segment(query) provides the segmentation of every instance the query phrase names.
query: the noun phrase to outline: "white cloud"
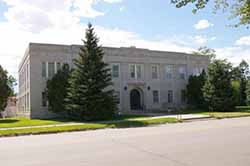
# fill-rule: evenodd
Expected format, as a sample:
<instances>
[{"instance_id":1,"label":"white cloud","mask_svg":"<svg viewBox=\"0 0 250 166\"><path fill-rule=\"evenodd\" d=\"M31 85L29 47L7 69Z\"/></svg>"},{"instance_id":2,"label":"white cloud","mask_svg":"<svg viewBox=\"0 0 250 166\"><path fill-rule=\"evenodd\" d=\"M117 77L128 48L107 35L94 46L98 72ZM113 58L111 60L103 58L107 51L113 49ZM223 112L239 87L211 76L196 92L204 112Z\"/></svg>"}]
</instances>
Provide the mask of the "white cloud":
<instances>
[{"instance_id":1,"label":"white cloud","mask_svg":"<svg viewBox=\"0 0 250 166\"><path fill-rule=\"evenodd\" d=\"M230 47L226 47L214 49L216 50L217 58L220 59L226 59L232 63L234 64L232 65L238 65L243 59L247 61L249 64L250 62L250 48L245 49L241 47L237 47L234 46Z\"/></svg>"},{"instance_id":2,"label":"white cloud","mask_svg":"<svg viewBox=\"0 0 250 166\"><path fill-rule=\"evenodd\" d=\"M208 20L204 19L200 20L199 20L197 24L194 25L194 28L198 30L200 30L208 28L213 26L215 25L211 23L210 24Z\"/></svg>"},{"instance_id":3,"label":"white cloud","mask_svg":"<svg viewBox=\"0 0 250 166\"><path fill-rule=\"evenodd\" d=\"M72 5L74 9L73 12L74 15L78 17L84 17L95 18L95 17L104 15L104 13L96 10L92 8L92 5L97 1L93 0L74 0Z\"/></svg>"},{"instance_id":4,"label":"white cloud","mask_svg":"<svg viewBox=\"0 0 250 166\"><path fill-rule=\"evenodd\" d=\"M52 0L54 1L48 0L3 0L9 7L7 11L4 14L8 22L12 22L16 26L27 31L38 32L54 26L59 26L66 27L77 22L79 22L81 17L95 18L95 17L104 15L104 13L96 10L92 7L99 1L97 0Z\"/></svg>"},{"instance_id":5,"label":"white cloud","mask_svg":"<svg viewBox=\"0 0 250 166\"><path fill-rule=\"evenodd\" d=\"M98 16L102 16L106 14L101 11L94 9L95 5L102 1L106 3L114 3L121 2L121 0L52 0L54 1L48 0L1 0L9 6L8 10L4 14L5 18L14 25L21 29L37 33L48 28L52 28L55 26L60 26L65 28L72 25L72 24L79 23L81 17L94 18Z\"/></svg>"},{"instance_id":6,"label":"white cloud","mask_svg":"<svg viewBox=\"0 0 250 166\"><path fill-rule=\"evenodd\" d=\"M240 38L240 39L236 41L236 45L245 45L250 46L250 35L248 36L244 36Z\"/></svg>"},{"instance_id":7,"label":"white cloud","mask_svg":"<svg viewBox=\"0 0 250 166\"><path fill-rule=\"evenodd\" d=\"M48 14L43 10L34 6L22 5L22 7L18 6L13 7L8 10L9 11L5 13L5 16L9 22L11 22L17 26L22 29L27 30L34 32L38 32L45 28L50 27L51 25Z\"/></svg>"},{"instance_id":8,"label":"white cloud","mask_svg":"<svg viewBox=\"0 0 250 166\"><path fill-rule=\"evenodd\" d=\"M207 43L207 38L203 36L198 36L200 35L194 37L194 42L200 45L205 45L203 44Z\"/></svg>"},{"instance_id":9,"label":"white cloud","mask_svg":"<svg viewBox=\"0 0 250 166\"><path fill-rule=\"evenodd\" d=\"M120 12L123 12L125 8L124 6L123 6L119 8Z\"/></svg>"},{"instance_id":10,"label":"white cloud","mask_svg":"<svg viewBox=\"0 0 250 166\"><path fill-rule=\"evenodd\" d=\"M216 40L216 37L214 36L209 39L212 41Z\"/></svg>"}]
</instances>

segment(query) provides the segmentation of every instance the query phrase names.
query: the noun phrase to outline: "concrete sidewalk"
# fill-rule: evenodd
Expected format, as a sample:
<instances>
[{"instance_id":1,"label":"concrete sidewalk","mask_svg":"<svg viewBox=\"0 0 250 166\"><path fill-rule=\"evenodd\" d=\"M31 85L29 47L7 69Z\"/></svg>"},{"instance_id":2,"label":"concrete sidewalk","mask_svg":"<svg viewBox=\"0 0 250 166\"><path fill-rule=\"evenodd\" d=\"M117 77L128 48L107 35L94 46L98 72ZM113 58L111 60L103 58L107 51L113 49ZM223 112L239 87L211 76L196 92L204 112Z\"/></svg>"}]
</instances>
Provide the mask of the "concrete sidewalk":
<instances>
[{"instance_id":1,"label":"concrete sidewalk","mask_svg":"<svg viewBox=\"0 0 250 166\"><path fill-rule=\"evenodd\" d=\"M183 120L189 120L202 119L209 118L211 117L207 115L197 114L185 114L181 115L167 115L151 117L136 118L130 119L128 120L146 120L162 118L175 118ZM27 129L31 128L35 128L52 127L68 126L81 125L86 124L88 123L75 122L71 122L73 123L56 124L49 125L31 126L18 127L4 128L0 128L0 131L7 130ZM125 120L115 120L111 121L101 121L104 122L110 123L114 122L118 122L127 121ZM97 122L92 122L95 123Z\"/></svg>"}]
</instances>

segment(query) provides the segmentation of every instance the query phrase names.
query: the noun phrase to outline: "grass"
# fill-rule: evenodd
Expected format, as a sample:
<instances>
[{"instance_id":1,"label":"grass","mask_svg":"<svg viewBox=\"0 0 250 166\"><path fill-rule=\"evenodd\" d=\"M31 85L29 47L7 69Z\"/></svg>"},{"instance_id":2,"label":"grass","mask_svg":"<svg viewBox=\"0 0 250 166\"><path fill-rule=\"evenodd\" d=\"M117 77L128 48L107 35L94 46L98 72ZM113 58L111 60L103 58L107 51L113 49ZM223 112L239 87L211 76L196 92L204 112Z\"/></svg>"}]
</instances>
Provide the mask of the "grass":
<instances>
[{"instance_id":1,"label":"grass","mask_svg":"<svg viewBox=\"0 0 250 166\"><path fill-rule=\"evenodd\" d=\"M159 124L172 123L176 123L179 121L175 118L153 118L155 119L149 118L130 118L130 119L118 121L112 121L104 123L105 124L111 125L112 128L119 128L136 127L141 127L146 126Z\"/></svg>"},{"instance_id":2,"label":"grass","mask_svg":"<svg viewBox=\"0 0 250 166\"><path fill-rule=\"evenodd\" d=\"M54 133L63 132L78 131L93 130L107 128L121 128L136 127L140 127L152 125L170 123L175 123L179 121L175 118L158 118L154 119L150 118L145 118L141 119L137 117L134 117L138 119L134 119L133 117L129 117L129 119L125 120L118 120L103 122L87 123L79 125L60 126L52 127L42 127L36 128L18 129L0 130L0 136L13 136L22 135L35 134Z\"/></svg>"},{"instance_id":3,"label":"grass","mask_svg":"<svg viewBox=\"0 0 250 166\"><path fill-rule=\"evenodd\" d=\"M67 121L63 120L46 120L36 119L20 118L7 118L5 119L0 119L0 128L4 128L19 127L32 126L49 125L64 123Z\"/></svg>"},{"instance_id":4,"label":"grass","mask_svg":"<svg viewBox=\"0 0 250 166\"><path fill-rule=\"evenodd\" d=\"M53 133L63 132L72 131L80 131L89 130L100 129L108 127L108 125L102 124L84 124L82 125L76 125L66 126L48 127L32 128L22 129L4 130L0 130L0 136L16 136L20 135L35 134Z\"/></svg>"},{"instance_id":5,"label":"grass","mask_svg":"<svg viewBox=\"0 0 250 166\"><path fill-rule=\"evenodd\" d=\"M52 119L48 120L42 119L37 119L19 118L7 118L5 119L0 119L0 129L3 128L21 127L33 126L50 125L59 124L69 122L73 122L71 121L60 119ZM149 116L137 115L120 115L116 117L115 116L114 120L130 120L140 118L145 118Z\"/></svg>"},{"instance_id":6,"label":"grass","mask_svg":"<svg viewBox=\"0 0 250 166\"><path fill-rule=\"evenodd\" d=\"M142 115L131 115L127 114L129 115L119 115L114 118L114 120L128 120L140 118L147 118L152 116Z\"/></svg>"},{"instance_id":7,"label":"grass","mask_svg":"<svg viewBox=\"0 0 250 166\"><path fill-rule=\"evenodd\" d=\"M250 111L250 106L237 106L235 107L236 111Z\"/></svg>"},{"instance_id":8,"label":"grass","mask_svg":"<svg viewBox=\"0 0 250 166\"><path fill-rule=\"evenodd\" d=\"M182 110L181 113L186 114L199 114L208 115L214 118L219 119L228 118L241 117L245 117L250 116L250 106L236 106L235 109L235 111L229 112L220 112L216 111L214 112L210 112L202 110L189 108L189 109Z\"/></svg>"},{"instance_id":9,"label":"grass","mask_svg":"<svg viewBox=\"0 0 250 166\"><path fill-rule=\"evenodd\" d=\"M18 127L35 126L48 125L59 124L69 122L74 122L64 119L48 119L50 120L42 119L37 119L19 118L6 118L4 119L0 119L0 128L7 128ZM146 118L149 116L139 115L120 115L116 117L112 120L128 120L142 118Z\"/></svg>"},{"instance_id":10,"label":"grass","mask_svg":"<svg viewBox=\"0 0 250 166\"><path fill-rule=\"evenodd\" d=\"M250 116L250 111L244 111L240 112L203 112L200 114L209 115L214 118L219 119L228 118L241 117L245 117Z\"/></svg>"}]
</instances>

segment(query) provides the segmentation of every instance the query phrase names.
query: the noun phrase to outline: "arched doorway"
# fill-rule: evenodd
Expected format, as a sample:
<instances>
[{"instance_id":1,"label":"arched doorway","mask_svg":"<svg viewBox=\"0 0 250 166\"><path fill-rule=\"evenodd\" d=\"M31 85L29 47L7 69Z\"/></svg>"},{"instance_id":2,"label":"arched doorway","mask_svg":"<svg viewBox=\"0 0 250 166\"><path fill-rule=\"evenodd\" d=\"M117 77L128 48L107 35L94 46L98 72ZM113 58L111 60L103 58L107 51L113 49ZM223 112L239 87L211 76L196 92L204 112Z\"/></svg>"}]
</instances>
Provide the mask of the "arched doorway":
<instances>
[{"instance_id":1,"label":"arched doorway","mask_svg":"<svg viewBox=\"0 0 250 166\"><path fill-rule=\"evenodd\" d=\"M142 100L141 96L142 98L140 91L136 89L132 89L134 90L131 90L130 95L130 104L131 110L141 110L142 108L142 104L141 100L142 102L141 98Z\"/></svg>"}]
</instances>

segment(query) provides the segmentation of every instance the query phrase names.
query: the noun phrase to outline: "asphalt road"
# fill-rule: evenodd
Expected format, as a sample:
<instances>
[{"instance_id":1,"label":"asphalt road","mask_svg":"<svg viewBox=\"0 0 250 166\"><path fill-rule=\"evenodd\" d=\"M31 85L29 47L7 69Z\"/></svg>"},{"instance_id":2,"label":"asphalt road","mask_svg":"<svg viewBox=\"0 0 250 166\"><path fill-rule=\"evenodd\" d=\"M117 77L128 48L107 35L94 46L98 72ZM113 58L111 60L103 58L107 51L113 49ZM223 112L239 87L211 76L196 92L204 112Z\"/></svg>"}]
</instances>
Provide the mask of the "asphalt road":
<instances>
[{"instance_id":1,"label":"asphalt road","mask_svg":"<svg viewBox=\"0 0 250 166\"><path fill-rule=\"evenodd\" d=\"M214 120L183 123L141 128L119 129L112 129L82 132L67 133L33 136L27 136L7 138L0 138L0 165L3 166L92 166L250 166L250 118L235 118L237 119Z\"/></svg>"}]
</instances>

